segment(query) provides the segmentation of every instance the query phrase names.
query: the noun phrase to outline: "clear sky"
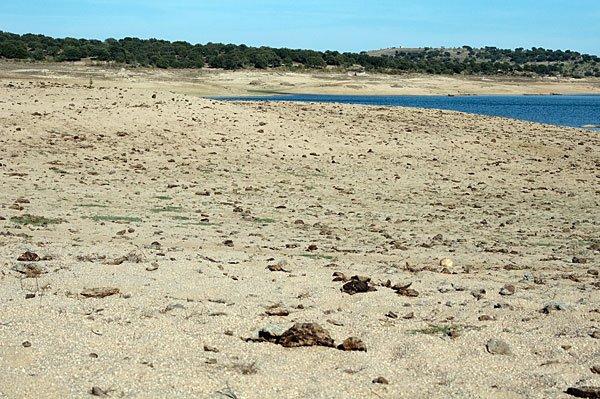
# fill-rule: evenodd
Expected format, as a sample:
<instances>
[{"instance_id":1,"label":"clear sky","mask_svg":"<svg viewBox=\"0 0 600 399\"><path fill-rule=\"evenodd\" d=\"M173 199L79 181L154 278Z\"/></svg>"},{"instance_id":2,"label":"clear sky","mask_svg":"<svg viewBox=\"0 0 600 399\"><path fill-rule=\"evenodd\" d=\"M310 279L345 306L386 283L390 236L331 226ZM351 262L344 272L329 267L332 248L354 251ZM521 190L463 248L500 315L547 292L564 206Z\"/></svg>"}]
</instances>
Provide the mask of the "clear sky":
<instances>
[{"instance_id":1,"label":"clear sky","mask_svg":"<svg viewBox=\"0 0 600 399\"><path fill-rule=\"evenodd\" d=\"M188 41L194 43L216 42L323 50L358 51L397 46L410 47L428 46L432 47L469 45L478 47L487 45L508 48L536 46L557 49L570 49L600 55L600 0L308 0L0 0L0 30L18 33L40 33L56 37L119 38L130 36Z\"/></svg>"}]
</instances>

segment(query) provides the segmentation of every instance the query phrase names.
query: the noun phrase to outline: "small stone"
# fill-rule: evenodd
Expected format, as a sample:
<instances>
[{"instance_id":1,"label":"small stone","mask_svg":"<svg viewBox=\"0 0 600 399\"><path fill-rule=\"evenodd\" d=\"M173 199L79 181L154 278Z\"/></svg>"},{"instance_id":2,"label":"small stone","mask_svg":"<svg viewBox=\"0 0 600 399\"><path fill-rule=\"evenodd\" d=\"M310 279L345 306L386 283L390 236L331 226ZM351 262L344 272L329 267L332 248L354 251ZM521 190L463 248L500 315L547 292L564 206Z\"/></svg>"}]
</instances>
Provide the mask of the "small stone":
<instances>
[{"instance_id":1,"label":"small stone","mask_svg":"<svg viewBox=\"0 0 600 399\"><path fill-rule=\"evenodd\" d=\"M282 334L277 343L285 347L317 346L334 347L334 342L328 331L324 329L319 325L315 323L297 323Z\"/></svg>"},{"instance_id":2,"label":"small stone","mask_svg":"<svg viewBox=\"0 0 600 399\"><path fill-rule=\"evenodd\" d=\"M438 292L443 293L454 291L454 287L450 284L443 284L437 288Z\"/></svg>"},{"instance_id":3,"label":"small stone","mask_svg":"<svg viewBox=\"0 0 600 399\"><path fill-rule=\"evenodd\" d=\"M372 383L377 384L381 384L388 385L389 383L389 381L385 378L380 376L372 380Z\"/></svg>"},{"instance_id":4,"label":"small stone","mask_svg":"<svg viewBox=\"0 0 600 399\"><path fill-rule=\"evenodd\" d=\"M344 273L340 272L334 272L332 276L333 278L333 280L331 281L338 282L336 281L347 282L348 280L348 279Z\"/></svg>"},{"instance_id":5,"label":"small stone","mask_svg":"<svg viewBox=\"0 0 600 399\"><path fill-rule=\"evenodd\" d=\"M346 339L345 339L342 344L338 345L338 349L345 351L367 351L367 348L363 341L356 337L350 337Z\"/></svg>"},{"instance_id":6,"label":"small stone","mask_svg":"<svg viewBox=\"0 0 600 399\"><path fill-rule=\"evenodd\" d=\"M413 319L415 316L414 312L410 312L406 314L402 318L406 320Z\"/></svg>"},{"instance_id":7,"label":"small stone","mask_svg":"<svg viewBox=\"0 0 600 399\"><path fill-rule=\"evenodd\" d=\"M600 364L596 365L595 365L590 368L590 371L595 374L600 374Z\"/></svg>"},{"instance_id":8,"label":"small stone","mask_svg":"<svg viewBox=\"0 0 600 399\"><path fill-rule=\"evenodd\" d=\"M489 315L482 315L477 319L480 321L493 321L494 319L495 318Z\"/></svg>"},{"instance_id":9,"label":"small stone","mask_svg":"<svg viewBox=\"0 0 600 399\"><path fill-rule=\"evenodd\" d=\"M25 295L25 299L30 299L35 298L36 295L33 293L29 293Z\"/></svg>"},{"instance_id":10,"label":"small stone","mask_svg":"<svg viewBox=\"0 0 600 399\"><path fill-rule=\"evenodd\" d=\"M27 262L35 262L40 261L40 256L35 253L28 251L26 251L17 258L18 261Z\"/></svg>"},{"instance_id":11,"label":"small stone","mask_svg":"<svg viewBox=\"0 0 600 399\"><path fill-rule=\"evenodd\" d=\"M486 347L487 351L491 354L498 355L509 355L512 353L510 348L508 344L505 342L499 339L491 339L486 343Z\"/></svg>"},{"instance_id":12,"label":"small stone","mask_svg":"<svg viewBox=\"0 0 600 399\"><path fill-rule=\"evenodd\" d=\"M290 271L286 270L287 262L286 260L280 260L274 265L270 265L266 268L269 270L275 272L288 272Z\"/></svg>"},{"instance_id":13,"label":"small stone","mask_svg":"<svg viewBox=\"0 0 600 399\"><path fill-rule=\"evenodd\" d=\"M311 244L307 247L307 251L316 251L318 248L316 244Z\"/></svg>"},{"instance_id":14,"label":"small stone","mask_svg":"<svg viewBox=\"0 0 600 399\"><path fill-rule=\"evenodd\" d=\"M552 301L548 303L542 308L541 312L545 314L549 314L553 311L561 311L566 310L570 307L566 303L558 301Z\"/></svg>"},{"instance_id":15,"label":"small stone","mask_svg":"<svg viewBox=\"0 0 600 399\"><path fill-rule=\"evenodd\" d=\"M28 348L32 346L31 342L29 341L24 341L22 344L23 347Z\"/></svg>"},{"instance_id":16,"label":"small stone","mask_svg":"<svg viewBox=\"0 0 600 399\"><path fill-rule=\"evenodd\" d=\"M104 287L106 288L98 288L84 289L81 293L81 295L87 298L102 298L120 293L120 290L117 288Z\"/></svg>"},{"instance_id":17,"label":"small stone","mask_svg":"<svg viewBox=\"0 0 600 399\"><path fill-rule=\"evenodd\" d=\"M454 265L454 263L452 259L448 258L444 258L441 260L440 261L439 265L445 268L452 268Z\"/></svg>"},{"instance_id":18,"label":"small stone","mask_svg":"<svg viewBox=\"0 0 600 399\"><path fill-rule=\"evenodd\" d=\"M203 351L217 353L219 352L218 348L206 345L204 345L203 349L205 350Z\"/></svg>"},{"instance_id":19,"label":"small stone","mask_svg":"<svg viewBox=\"0 0 600 399\"><path fill-rule=\"evenodd\" d=\"M577 257L576 256L572 258L572 263L581 264L586 264L587 262L587 258Z\"/></svg>"},{"instance_id":20,"label":"small stone","mask_svg":"<svg viewBox=\"0 0 600 399\"><path fill-rule=\"evenodd\" d=\"M154 271L158 270L159 266L158 263L154 262L149 266L145 268L146 271Z\"/></svg>"},{"instance_id":21,"label":"small stone","mask_svg":"<svg viewBox=\"0 0 600 399\"><path fill-rule=\"evenodd\" d=\"M289 311L287 309L277 306L276 307L268 308L265 312L266 315L271 316L287 316L289 315Z\"/></svg>"},{"instance_id":22,"label":"small stone","mask_svg":"<svg viewBox=\"0 0 600 399\"><path fill-rule=\"evenodd\" d=\"M95 386L91 388L90 393L91 395L101 397L107 397L108 395L107 391L104 390L96 386Z\"/></svg>"},{"instance_id":23,"label":"small stone","mask_svg":"<svg viewBox=\"0 0 600 399\"><path fill-rule=\"evenodd\" d=\"M592 386L583 386L581 387L571 387L566 390L566 394L580 398L596 399L600 399L600 387Z\"/></svg>"},{"instance_id":24,"label":"small stone","mask_svg":"<svg viewBox=\"0 0 600 399\"><path fill-rule=\"evenodd\" d=\"M527 282L534 282L534 276L532 272L528 271L525 271L523 275L522 281Z\"/></svg>"},{"instance_id":25,"label":"small stone","mask_svg":"<svg viewBox=\"0 0 600 399\"><path fill-rule=\"evenodd\" d=\"M397 319L398 317L398 316L395 312L389 311L385 316L392 319Z\"/></svg>"},{"instance_id":26,"label":"small stone","mask_svg":"<svg viewBox=\"0 0 600 399\"><path fill-rule=\"evenodd\" d=\"M287 328L281 325L270 324L265 326L259 330L258 335L259 339L265 340L271 342L275 342L283 335Z\"/></svg>"},{"instance_id":27,"label":"small stone","mask_svg":"<svg viewBox=\"0 0 600 399\"><path fill-rule=\"evenodd\" d=\"M513 286L515 285L508 284L506 285L500 289L499 294L505 296L509 296L514 294L516 290L517 289Z\"/></svg>"},{"instance_id":28,"label":"small stone","mask_svg":"<svg viewBox=\"0 0 600 399\"><path fill-rule=\"evenodd\" d=\"M600 339L600 330L596 330L594 331L589 334L590 336L591 337L596 339Z\"/></svg>"},{"instance_id":29,"label":"small stone","mask_svg":"<svg viewBox=\"0 0 600 399\"><path fill-rule=\"evenodd\" d=\"M363 293L371 291L376 291L376 288L370 285L370 278L361 276L353 276L350 281L346 283L342 286L341 291L346 293L352 295L359 293Z\"/></svg>"},{"instance_id":30,"label":"small stone","mask_svg":"<svg viewBox=\"0 0 600 399\"><path fill-rule=\"evenodd\" d=\"M229 239L223 242L223 246L224 245L228 247L233 247L234 245L233 241Z\"/></svg>"}]
</instances>

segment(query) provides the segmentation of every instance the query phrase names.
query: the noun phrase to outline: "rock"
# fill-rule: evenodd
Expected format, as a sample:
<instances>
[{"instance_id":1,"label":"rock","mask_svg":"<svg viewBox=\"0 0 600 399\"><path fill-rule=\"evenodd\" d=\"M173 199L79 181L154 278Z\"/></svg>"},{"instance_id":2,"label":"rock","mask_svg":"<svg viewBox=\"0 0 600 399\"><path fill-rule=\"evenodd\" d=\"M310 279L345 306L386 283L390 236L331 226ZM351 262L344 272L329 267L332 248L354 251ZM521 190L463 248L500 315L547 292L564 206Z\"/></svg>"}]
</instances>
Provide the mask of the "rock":
<instances>
[{"instance_id":1,"label":"rock","mask_svg":"<svg viewBox=\"0 0 600 399\"><path fill-rule=\"evenodd\" d=\"M22 344L23 347L28 348L32 346L31 342L27 341L24 341Z\"/></svg>"},{"instance_id":2,"label":"rock","mask_svg":"<svg viewBox=\"0 0 600 399\"><path fill-rule=\"evenodd\" d=\"M270 308L268 308L265 312L266 315L271 316L286 316L290 315L288 310L278 306Z\"/></svg>"},{"instance_id":3,"label":"rock","mask_svg":"<svg viewBox=\"0 0 600 399\"><path fill-rule=\"evenodd\" d=\"M592 366L590 369L591 372L595 374L600 374L600 364L599 364Z\"/></svg>"},{"instance_id":4,"label":"rock","mask_svg":"<svg viewBox=\"0 0 600 399\"><path fill-rule=\"evenodd\" d=\"M205 350L203 351L217 353L219 352L218 348L212 347L213 346L204 345L203 349Z\"/></svg>"},{"instance_id":5,"label":"rock","mask_svg":"<svg viewBox=\"0 0 600 399\"><path fill-rule=\"evenodd\" d=\"M90 393L91 395L101 397L108 397L108 392L96 386L95 386L91 388Z\"/></svg>"},{"instance_id":6,"label":"rock","mask_svg":"<svg viewBox=\"0 0 600 399\"><path fill-rule=\"evenodd\" d=\"M383 384L388 385L389 383L389 381L385 378L380 376L372 380L372 383L377 384Z\"/></svg>"},{"instance_id":7,"label":"rock","mask_svg":"<svg viewBox=\"0 0 600 399\"><path fill-rule=\"evenodd\" d=\"M24 275L29 278L34 278L39 276L42 274L46 273L46 270L42 267L38 265L34 264L16 264L11 269L15 271Z\"/></svg>"},{"instance_id":8,"label":"rock","mask_svg":"<svg viewBox=\"0 0 600 399\"><path fill-rule=\"evenodd\" d=\"M338 349L345 351L367 351L367 348L363 341L356 337L350 337L346 339L345 339L342 344L338 345Z\"/></svg>"},{"instance_id":9,"label":"rock","mask_svg":"<svg viewBox=\"0 0 600 399\"><path fill-rule=\"evenodd\" d=\"M450 284L446 284L448 283L442 285L437 288L438 292L443 293L454 291L454 287Z\"/></svg>"},{"instance_id":10,"label":"rock","mask_svg":"<svg viewBox=\"0 0 600 399\"><path fill-rule=\"evenodd\" d=\"M553 311L561 311L566 310L570 307L566 303L558 301L552 301L548 303L542 308L541 312L545 314L549 314Z\"/></svg>"},{"instance_id":11,"label":"rock","mask_svg":"<svg viewBox=\"0 0 600 399\"><path fill-rule=\"evenodd\" d=\"M336 281L347 282L348 280L348 279L344 273L340 272L334 272L332 276L333 278L333 280L331 281L338 282Z\"/></svg>"},{"instance_id":12,"label":"rock","mask_svg":"<svg viewBox=\"0 0 600 399\"><path fill-rule=\"evenodd\" d=\"M514 294L516 290L517 289L513 286L515 285L508 284L506 285L500 289L499 294L505 296L509 296Z\"/></svg>"},{"instance_id":13,"label":"rock","mask_svg":"<svg viewBox=\"0 0 600 399\"><path fill-rule=\"evenodd\" d=\"M120 290L117 288L104 287L106 288L98 288L84 289L81 293L81 295L87 298L102 298L120 293Z\"/></svg>"},{"instance_id":14,"label":"rock","mask_svg":"<svg viewBox=\"0 0 600 399\"><path fill-rule=\"evenodd\" d=\"M534 276L532 272L528 271L524 272L522 280L524 282L534 282Z\"/></svg>"},{"instance_id":15,"label":"rock","mask_svg":"<svg viewBox=\"0 0 600 399\"><path fill-rule=\"evenodd\" d=\"M399 295L410 297L417 297L419 294L419 292L413 289L409 288L412 284L412 281L411 283L403 285L395 285L391 288Z\"/></svg>"},{"instance_id":16,"label":"rock","mask_svg":"<svg viewBox=\"0 0 600 399\"><path fill-rule=\"evenodd\" d=\"M159 267L157 263L155 262L154 261L151 265L145 268L146 271L156 271Z\"/></svg>"},{"instance_id":17,"label":"rock","mask_svg":"<svg viewBox=\"0 0 600 399\"><path fill-rule=\"evenodd\" d=\"M486 347L487 351L491 354L498 355L509 355L512 353L510 348L508 344L505 342L499 339L491 339L486 343Z\"/></svg>"},{"instance_id":18,"label":"rock","mask_svg":"<svg viewBox=\"0 0 600 399\"><path fill-rule=\"evenodd\" d=\"M480 321L493 321L494 319L494 317L489 315L482 315L477 319Z\"/></svg>"},{"instance_id":19,"label":"rock","mask_svg":"<svg viewBox=\"0 0 600 399\"><path fill-rule=\"evenodd\" d=\"M589 334L590 336L591 337L596 339L600 339L600 330L596 330L594 331Z\"/></svg>"},{"instance_id":20,"label":"rock","mask_svg":"<svg viewBox=\"0 0 600 399\"><path fill-rule=\"evenodd\" d=\"M267 266L267 269L274 272L290 272L284 268L287 266L287 261L285 260L279 260L276 265L271 265Z\"/></svg>"},{"instance_id":21,"label":"rock","mask_svg":"<svg viewBox=\"0 0 600 399\"><path fill-rule=\"evenodd\" d=\"M297 323L282 334L277 343L285 347L317 346L334 347L334 342L328 331L324 329L319 325L315 323Z\"/></svg>"},{"instance_id":22,"label":"rock","mask_svg":"<svg viewBox=\"0 0 600 399\"><path fill-rule=\"evenodd\" d=\"M572 258L572 263L581 264L586 264L587 262L587 258L577 257L576 256Z\"/></svg>"},{"instance_id":23,"label":"rock","mask_svg":"<svg viewBox=\"0 0 600 399\"><path fill-rule=\"evenodd\" d=\"M158 241L154 241L149 245L149 249L159 250L161 249L161 245Z\"/></svg>"},{"instance_id":24,"label":"rock","mask_svg":"<svg viewBox=\"0 0 600 399\"><path fill-rule=\"evenodd\" d=\"M18 261L25 262L35 262L40 261L40 257L35 253L28 251L26 251L17 258Z\"/></svg>"},{"instance_id":25,"label":"rock","mask_svg":"<svg viewBox=\"0 0 600 399\"><path fill-rule=\"evenodd\" d=\"M572 396L578 397L579 398L600 399L600 387L592 386L584 386L580 387L571 387L566 390L566 393Z\"/></svg>"},{"instance_id":26,"label":"rock","mask_svg":"<svg viewBox=\"0 0 600 399\"><path fill-rule=\"evenodd\" d=\"M286 332L286 328L281 325L270 324L263 327L260 331L259 329L258 335L259 339L271 342L277 342L282 335Z\"/></svg>"},{"instance_id":27,"label":"rock","mask_svg":"<svg viewBox=\"0 0 600 399\"><path fill-rule=\"evenodd\" d=\"M352 276L350 281L346 283L342 286L341 291L346 293L352 295L359 293L363 293L371 291L376 291L376 288L370 285L370 278L361 276Z\"/></svg>"},{"instance_id":28,"label":"rock","mask_svg":"<svg viewBox=\"0 0 600 399\"><path fill-rule=\"evenodd\" d=\"M452 259L448 258L444 258L441 260L440 261L439 265L445 268L452 268L454 265L454 263Z\"/></svg>"},{"instance_id":29,"label":"rock","mask_svg":"<svg viewBox=\"0 0 600 399\"><path fill-rule=\"evenodd\" d=\"M389 311L385 316L389 318L396 319L398 318L398 316L395 312Z\"/></svg>"},{"instance_id":30,"label":"rock","mask_svg":"<svg viewBox=\"0 0 600 399\"><path fill-rule=\"evenodd\" d=\"M306 250L309 251L316 251L318 248L316 244L310 244L307 248Z\"/></svg>"},{"instance_id":31,"label":"rock","mask_svg":"<svg viewBox=\"0 0 600 399\"><path fill-rule=\"evenodd\" d=\"M233 241L229 239L223 242L223 246L224 245L228 247L233 247L234 245Z\"/></svg>"}]
</instances>

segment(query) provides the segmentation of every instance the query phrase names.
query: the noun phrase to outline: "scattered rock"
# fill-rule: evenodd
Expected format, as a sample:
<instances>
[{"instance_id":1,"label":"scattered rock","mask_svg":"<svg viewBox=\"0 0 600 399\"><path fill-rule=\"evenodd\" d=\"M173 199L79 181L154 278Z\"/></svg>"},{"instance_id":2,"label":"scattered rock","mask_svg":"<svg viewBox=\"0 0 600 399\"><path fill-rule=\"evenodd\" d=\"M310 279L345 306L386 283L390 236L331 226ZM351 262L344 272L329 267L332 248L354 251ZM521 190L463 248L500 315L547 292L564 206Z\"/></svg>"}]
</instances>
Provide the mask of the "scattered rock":
<instances>
[{"instance_id":1,"label":"scattered rock","mask_svg":"<svg viewBox=\"0 0 600 399\"><path fill-rule=\"evenodd\" d=\"M290 312L286 309L279 306L275 306L275 307L268 308L265 312L266 315L271 316L288 316Z\"/></svg>"},{"instance_id":2,"label":"scattered rock","mask_svg":"<svg viewBox=\"0 0 600 399\"><path fill-rule=\"evenodd\" d=\"M509 296L514 294L516 290L517 289L513 286L515 285L508 284L506 285L500 289L499 294L505 296Z\"/></svg>"},{"instance_id":3,"label":"scattered rock","mask_svg":"<svg viewBox=\"0 0 600 399\"><path fill-rule=\"evenodd\" d=\"M589 334L590 336L591 337L596 339L600 339L600 330L596 330L594 331Z\"/></svg>"},{"instance_id":4,"label":"scattered rock","mask_svg":"<svg viewBox=\"0 0 600 399\"><path fill-rule=\"evenodd\" d=\"M398 317L398 316L395 312L389 311L385 316L392 319L397 319Z\"/></svg>"},{"instance_id":5,"label":"scattered rock","mask_svg":"<svg viewBox=\"0 0 600 399\"><path fill-rule=\"evenodd\" d=\"M158 263L154 262L151 265L145 268L146 271L154 271L158 270L159 266Z\"/></svg>"},{"instance_id":6,"label":"scattered rock","mask_svg":"<svg viewBox=\"0 0 600 399\"><path fill-rule=\"evenodd\" d=\"M392 288L399 295L410 297L415 297L419 296L419 292L411 288L408 288L412 285L412 281L411 283L403 285L396 285L390 288Z\"/></svg>"},{"instance_id":7,"label":"scattered rock","mask_svg":"<svg viewBox=\"0 0 600 399\"><path fill-rule=\"evenodd\" d=\"M359 293L363 293L371 291L377 291L376 288L370 285L370 278L366 277L358 276L352 276L350 281L346 283L342 286L341 291L346 293L352 295Z\"/></svg>"},{"instance_id":8,"label":"scattered rock","mask_svg":"<svg viewBox=\"0 0 600 399\"><path fill-rule=\"evenodd\" d=\"M319 325L315 323L297 323L282 334L277 343L285 347L317 346L334 347L334 342L328 331L324 329Z\"/></svg>"},{"instance_id":9,"label":"scattered rock","mask_svg":"<svg viewBox=\"0 0 600 399\"><path fill-rule=\"evenodd\" d=\"M566 303L558 301L552 301L548 303L542 308L541 312L545 314L549 314L554 311L561 311L566 310L570 307Z\"/></svg>"},{"instance_id":10,"label":"scattered rock","mask_svg":"<svg viewBox=\"0 0 600 399\"><path fill-rule=\"evenodd\" d=\"M380 376L372 380L372 383L377 384L381 384L388 385L389 383L389 381L385 378Z\"/></svg>"},{"instance_id":11,"label":"scattered rock","mask_svg":"<svg viewBox=\"0 0 600 399\"><path fill-rule=\"evenodd\" d=\"M87 298L102 298L118 294L121 292L118 288L112 288L106 287L104 288L98 288L84 289L81 293L81 295Z\"/></svg>"},{"instance_id":12,"label":"scattered rock","mask_svg":"<svg viewBox=\"0 0 600 399\"><path fill-rule=\"evenodd\" d=\"M343 282L347 282L348 280L348 279L344 273L340 272L334 272L332 276L333 278L332 282L333 281L336 282L340 281Z\"/></svg>"},{"instance_id":13,"label":"scattered rock","mask_svg":"<svg viewBox=\"0 0 600 399\"><path fill-rule=\"evenodd\" d=\"M228 247L233 247L234 245L233 241L229 239L223 242L223 246L224 245Z\"/></svg>"},{"instance_id":14,"label":"scattered rock","mask_svg":"<svg viewBox=\"0 0 600 399\"><path fill-rule=\"evenodd\" d=\"M108 397L108 392L96 386L95 386L91 388L90 393L91 395L101 397Z\"/></svg>"},{"instance_id":15,"label":"scattered rock","mask_svg":"<svg viewBox=\"0 0 600 399\"><path fill-rule=\"evenodd\" d=\"M587 258L577 257L576 256L572 258L572 263L579 264L586 264L587 262Z\"/></svg>"},{"instance_id":16,"label":"scattered rock","mask_svg":"<svg viewBox=\"0 0 600 399\"><path fill-rule=\"evenodd\" d=\"M452 259L448 258L444 258L441 260L440 261L439 265L445 268L452 268L454 265L454 263Z\"/></svg>"},{"instance_id":17,"label":"scattered rock","mask_svg":"<svg viewBox=\"0 0 600 399\"><path fill-rule=\"evenodd\" d=\"M345 339L342 344L338 345L338 349L345 351L367 351L367 348L363 341L356 337L350 337L346 339Z\"/></svg>"},{"instance_id":18,"label":"scattered rock","mask_svg":"<svg viewBox=\"0 0 600 399\"><path fill-rule=\"evenodd\" d=\"M29 341L24 341L22 344L23 347L28 348L32 346L31 342Z\"/></svg>"},{"instance_id":19,"label":"scattered rock","mask_svg":"<svg viewBox=\"0 0 600 399\"><path fill-rule=\"evenodd\" d=\"M566 393L572 396L578 397L579 398L600 399L600 387L592 386L584 386L580 387L571 387L566 390Z\"/></svg>"},{"instance_id":20,"label":"scattered rock","mask_svg":"<svg viewBox=\"0 0 600 399\"><path fill-rule=\"evenodd\" d=\"M512 353L509 345L505 342L499 339L491 339L486 343L486 347L487 351L491 354L498 355L509 355Z\"/></svg>"},{"instance_id":21,"label":"scattered rock","mask_svg":"<svg viewBox=\"0 0 600 399\"><path fill-rule=\"evenodd\" d=\"M287 265L287 261L285 260L279 260L275 265L271 265L267 266L267 269L274 272L288 272L290 271L285 268Z\"/></svg>"},{"instance_id":22,"label":"scattered rock","mask_svg":"<svg viewBox=\"0 0 600 399\"><path fill-rule=\"evenodd\" d=\"M205 350L203 351L217 353L219 352L219 350L218 348L206 345L204 345L203 349Z\"/></svg>"},{"instance_id":23,"label":"scattered rock","mask_svg":"<svg viewBox=\"0 0 600 399\"><path fill-rule=\"evenodd\" d=\"M590 369L591 372L595 374L600 374L600 364L599 364L592 366Z\"/></svg>"},{"instance_id":24,"label":"scattered rock","mask_svg":"<svg viewBox=\"0 0 600 399\"><path fill-rule=\"evenodd\" d=\"M46 273L46 270L42 267L38 265L34 264L16 264L11 269L15 271L24 275L29 278L34 278L39 276L42 274Z\"/></svg>"},{"instance_id":25,"label":"scattered rock","mask_svg":"<svg viewBox=\"0 0 600 399\"><path fill-rule=\"evenodd\" d=\"M26 251L17 258L18 261L25 262L35 262L40 261L40 256L35 253L28 251Z\"/></svg>"}]
</instances>

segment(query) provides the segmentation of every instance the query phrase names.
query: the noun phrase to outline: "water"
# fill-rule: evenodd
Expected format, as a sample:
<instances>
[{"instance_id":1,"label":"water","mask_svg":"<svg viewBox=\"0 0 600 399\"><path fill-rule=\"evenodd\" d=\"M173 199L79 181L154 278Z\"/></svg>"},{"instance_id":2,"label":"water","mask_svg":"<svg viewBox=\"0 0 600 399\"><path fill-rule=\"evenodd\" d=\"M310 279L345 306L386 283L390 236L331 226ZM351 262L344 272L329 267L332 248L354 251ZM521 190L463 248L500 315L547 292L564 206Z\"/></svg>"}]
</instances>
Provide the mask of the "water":
<instances>
[{"instance_id":1,"label":"water","mask_svg":"<svg viewBox=\"0 0 600 399\"><path fill-rule=\"evenodd\" d=\"M294 94L284 95L218 98L222 100L243 101L287 101L316 102L375 105L380 106L400 106L452 110L476 114L505 117L535 122L574 127L582 127L586 125L593 125L596 129L600 128L600 96L594 95L570 95L558 96L554 95L534 96L458 96L454 97L444 96L373 96L351 95L328 95Z\"/></svg>"}]
</instances>

